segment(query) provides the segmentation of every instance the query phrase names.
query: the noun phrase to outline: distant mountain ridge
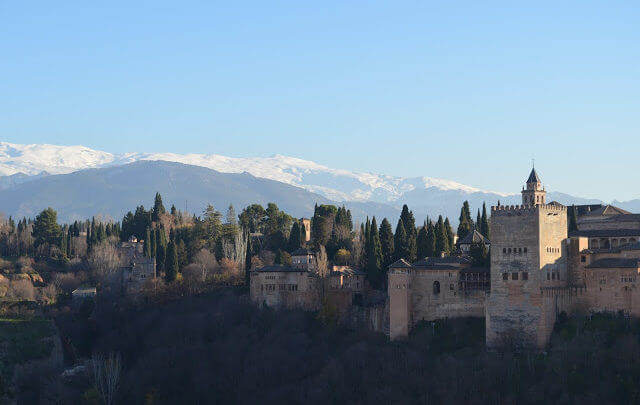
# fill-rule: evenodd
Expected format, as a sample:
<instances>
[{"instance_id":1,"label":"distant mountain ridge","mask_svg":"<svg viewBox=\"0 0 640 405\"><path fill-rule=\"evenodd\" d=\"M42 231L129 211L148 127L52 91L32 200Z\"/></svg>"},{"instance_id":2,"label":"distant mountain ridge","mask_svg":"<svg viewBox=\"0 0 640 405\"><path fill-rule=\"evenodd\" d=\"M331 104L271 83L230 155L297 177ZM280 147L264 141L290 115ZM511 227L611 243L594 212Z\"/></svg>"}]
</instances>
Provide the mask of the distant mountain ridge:
<instances>
[{"instance_id":1,"label":"distant mountain ridge","mask_svg":"<svg viewBox=\"0 0 640 405\"><path fill-rule=\"evenodd\" d=\"M0 176L8 176L20 173L32 176L44 172L52 174L65 174L84 169L116 166L143 160L159 160L176 162L209 168L224 173L240 173L247 172L257 177L274 180L303 188L335 201L350 201L390 203L398 203L405 193L434 187L441 190L454 190L469 194L481 192L507 196L507 194L487 191L448 180L426 177L405 178L369 173L361 173L327 167L307 160L279 155L266 158L235 158L212 154L138 153L113 154L95 150L82 146L62 146L41 144L23 145L0 142Z\"/></svg>"},{"instance_id":2,"label":"distant mountain ridge","mask_svg":"<svg viewBox=\"0 0 640 405\"><path fill-rule=\"evenodd\" d=\"M351 208L356 219L363 220L368 216L387 217L395 223L402 204L408 204L419 224L427 217L448 216L455 226L463 200L469 200L474 216L484 201L489 207L499 201L503 204L520 204L521 195L490 192L453 182L423 177L410 179L332 169L304 160L276 155L270 158L230 158L218 155L138 154L116 155L79 146L19 145L0 142L0 212L16 216L33 216L48 205L57 208L63 221L101 214L119 219L121 214L146 202L159 190L168 204L174 203L182 210L186 200L190 212L198 214L209 201L223 211L231 202L238 210L251 203L275 202L294 216L311 216L314 203L344 204ZM557 201L564 204L599 204L600 200L580 198L557 192L548 192L548 201ZM632 212L640 212L640 199L614 204ZM169 161L156 159L168 155ZM220 167L224 170L211 169L206 166ZM65 190L74 197L65 198ZM177 160L192 162L179 164Z\"/></svg>"}]
</instances>

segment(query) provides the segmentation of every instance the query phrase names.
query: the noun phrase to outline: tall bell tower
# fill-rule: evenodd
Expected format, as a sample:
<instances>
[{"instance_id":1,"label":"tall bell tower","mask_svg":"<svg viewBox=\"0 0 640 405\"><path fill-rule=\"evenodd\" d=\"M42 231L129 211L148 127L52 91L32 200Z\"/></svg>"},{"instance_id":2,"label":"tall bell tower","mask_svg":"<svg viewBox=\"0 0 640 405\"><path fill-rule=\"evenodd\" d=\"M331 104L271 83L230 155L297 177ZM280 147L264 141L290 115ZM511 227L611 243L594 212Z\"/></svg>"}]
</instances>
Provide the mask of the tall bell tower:
<instances>
[{"instance_id":1,"label":"tall bell tower","mask_svg":"<svg viewBox=\"0 0 640 405\"><path fill-rule=\"evenodd\" d=\"M538 175L535 170L534 166L526 182L526 187L527 188L523 187L522 194L522 205L531 206L542 205L546 204L546 192L543 187L540 179Z\"/></svg>"}]
</instances>

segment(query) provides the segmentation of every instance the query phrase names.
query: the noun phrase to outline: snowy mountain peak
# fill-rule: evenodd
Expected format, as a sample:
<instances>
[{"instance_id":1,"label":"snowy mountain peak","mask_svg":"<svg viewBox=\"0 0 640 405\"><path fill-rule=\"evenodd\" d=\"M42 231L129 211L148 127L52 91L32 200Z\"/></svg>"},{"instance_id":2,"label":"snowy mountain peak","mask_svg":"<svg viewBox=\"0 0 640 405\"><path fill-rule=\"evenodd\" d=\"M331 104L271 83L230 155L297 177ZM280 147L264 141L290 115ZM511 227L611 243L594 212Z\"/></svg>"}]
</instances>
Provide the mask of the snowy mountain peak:
<instances>
[{"instance_id":1,"label":"snowy mountain peak","mask_svg":"<svg viewBox=\"0 0 640 405\"><path fill-rule=\"evenodd\" d=\"M259 157L237 158L213 154L139 153L114 154L107 152L94 150L84 146L64 146L44 144L35 144L23 145L0 142L0 176L9 176L21 173L31 176L41 175L42 171L51 174L65 174L84 169L120 165L141 160L161 160L181 163L209 168L224 173L249 173L257 177L274 180L301 187L336 201L371 201L385 203L399 201L405 193L416 190L433 188L450 191L452 190L467 194L485 192L477 188L447 180L427 177L406 178L370 173L362 173L339 169L334 169L308 160L276 154L266 158Z\"/></svg>"}]
</instances>

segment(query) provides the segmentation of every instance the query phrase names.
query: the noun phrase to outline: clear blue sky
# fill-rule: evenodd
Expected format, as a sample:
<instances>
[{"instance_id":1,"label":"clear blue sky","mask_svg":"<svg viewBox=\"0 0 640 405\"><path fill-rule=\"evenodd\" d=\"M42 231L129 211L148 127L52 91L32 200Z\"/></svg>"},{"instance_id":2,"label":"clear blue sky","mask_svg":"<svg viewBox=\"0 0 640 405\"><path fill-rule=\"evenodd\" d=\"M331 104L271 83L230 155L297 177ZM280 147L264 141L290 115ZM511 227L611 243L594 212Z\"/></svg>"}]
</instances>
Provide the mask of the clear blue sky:
<instances>
[{"instance_id":1,"label":"clear blue sky","mask_svg":"<svg viewBox=\"0 0 640 405\"><path fill-rule=\"evenodd\" d=\"M233 156L267 156L278 153L313 160L333 167L406 176L432 175L498 191L517 191L528 173L533 156L548 188L582 196L625 199L640 198L640 183L636 165L640 157L640 4L636 2L530 2L529 6L514 5L521 2L380 2L370 1L212 2L113 1L105 2L0 1L0 140L17 143L79 144L113 152L138 151L218 153Z\"/></svg>"}]
</instances>

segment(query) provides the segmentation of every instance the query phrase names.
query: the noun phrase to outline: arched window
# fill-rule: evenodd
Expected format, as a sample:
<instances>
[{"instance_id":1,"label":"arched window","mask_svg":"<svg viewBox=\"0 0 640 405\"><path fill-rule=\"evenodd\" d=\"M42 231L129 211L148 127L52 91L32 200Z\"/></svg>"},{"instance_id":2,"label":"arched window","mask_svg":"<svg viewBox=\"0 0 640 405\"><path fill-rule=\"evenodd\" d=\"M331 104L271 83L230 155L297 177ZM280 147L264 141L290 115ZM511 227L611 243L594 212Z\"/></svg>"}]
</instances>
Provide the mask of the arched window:
<instances>
[{"instance_id":1,"label":"arched window","mask_svg":"<svg viewBox=\"0 0 640 405\"><path fill-rule=\"evenodd\" d=\"M436 295L440 293L440 285L439 281L435 281L433 284L433 294Z\"/></svg>"}]
</instances>

